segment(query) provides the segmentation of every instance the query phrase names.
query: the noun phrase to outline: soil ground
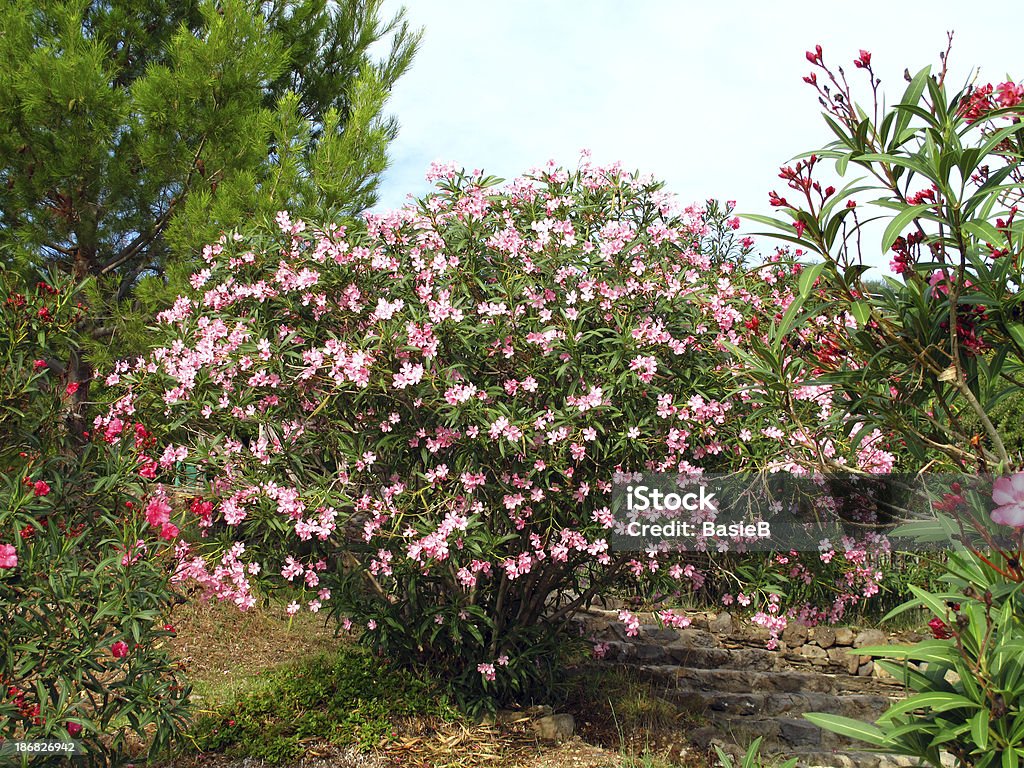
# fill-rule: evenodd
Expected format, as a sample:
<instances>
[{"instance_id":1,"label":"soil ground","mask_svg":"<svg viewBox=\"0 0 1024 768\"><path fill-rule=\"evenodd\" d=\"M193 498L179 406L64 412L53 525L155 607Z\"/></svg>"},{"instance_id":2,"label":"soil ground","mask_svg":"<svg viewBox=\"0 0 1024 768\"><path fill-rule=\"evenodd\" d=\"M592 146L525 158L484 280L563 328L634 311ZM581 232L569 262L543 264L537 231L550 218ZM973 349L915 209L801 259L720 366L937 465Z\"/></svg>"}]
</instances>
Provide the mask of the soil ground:
<instances>
[{"instance_id":1,"label":"soil ground","mask_svg":"<svg viewBox=\"0 0 1024 768\"><path fill-rule=\"evenodd\" d=\"M164 762L158 768L456 768L668 768L711 768L717 761L686 746L685 723L660 718L657 723L645 722L631 725L613 721L599 705L587 712L585 703L574 701L577 736L560 744L539 742L526 718L497 725L441 722L430 718L420 718L396 724L398 736L387 747L369 753L312 742L305 757L290 765L275 765L253 758L233 759L220 754L187 753ZM185 665L199 710L209 709L230 696L266 670L352 642L350 638L336 637L330 625L312 614L299 614L290 621L279 611L254 609L243 614L230 606L192 601L176 609L173 620L178 635L171 641L173 652Z\"/></svg>"}]
</instances>

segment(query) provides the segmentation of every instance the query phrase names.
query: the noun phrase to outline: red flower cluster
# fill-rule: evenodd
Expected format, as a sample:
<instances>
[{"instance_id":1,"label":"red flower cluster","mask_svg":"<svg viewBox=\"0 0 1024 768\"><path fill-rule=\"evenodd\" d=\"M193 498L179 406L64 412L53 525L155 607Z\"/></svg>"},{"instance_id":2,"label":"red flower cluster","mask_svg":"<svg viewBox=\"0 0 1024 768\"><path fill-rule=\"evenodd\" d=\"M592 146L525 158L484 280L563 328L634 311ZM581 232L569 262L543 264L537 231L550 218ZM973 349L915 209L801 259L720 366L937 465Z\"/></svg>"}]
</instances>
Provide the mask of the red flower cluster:
<instances>
[{"instance_id":1,"label":"red flower cluster","mask_svg":"<svg viewBox=\"0 0 1024 768\"><path fill-rule=\"evenodd\" d=\"M904 274L910 272L914 261L911 249L915 249L923 242L924 238L923 232L918 231L909 233L906 237L901 236L896 239L891 247L895 255L890 262L891 269L897 274Z\"/></svg>"},{"instance_id":2,"label":"red flower cluster","mask_svg":"<svg viewBox=\"0 0 1024 768\"><path fill-rule=\"evenodd\" d=\"M814 210L814 201L812 201L812 191L817 193L818 202L822 203L835 193L835 189L832 185L823 189L819 182L815 181L811 178L813 169L819 159L816 155L812 155L805 161L799 161L793 166L785 166L780 169L779 177L786 181L790 188L802 193L807 199L812 211ZM774 207L792 207L785 198L780 196L773 190L769 195L769 203ZM802 236L805 225L803 221L797 221L795 225L799 236Z\"/></svg>"},{"instance_id":3,"label":"red flower cluster","mask_svg":"<svg viewBox=\"0 0 1024 768\"><path fill-rule=\"evenodd\" d=\"M936 617L929 621L928 625L936 639L948 639L952 637L953 633L949 626L942 620Z\"/></svg>"},{"instance_id":4,"label":"red flower cluster","mask_svg":"<svg viewBox=\"0 0 1024 768\"><path fill-rule=\"evenodd\" d=\"M1017 107L1024 99L1024 85L1017 84L1010 82L1005 82L995 86L988 84L975 88L961 106L959 112L966 122L972 123L985 118L993 111L1002 108Z\"/></svg>"},{"instance_id":5,"label":"red flower cluster","mask_svg":"<svg viewBox=\"0 0 1024 768\"><path fill-rule=\"evenodd\" d=\"M17 708L20 715L24 718L32 718L33 725L42 725L44 721L40 716L40 707L38 703L34 704L29 703L26 698L26 692L12 684L7 687L7 697Z\"/></svg>"},{"instance_id":6,"label":"red flower cluster","mask_svg":"<svg viewBox=\"0 0 1024 768\"><path fill-rule=\"evenodd\" d=\"M955 511L965 503L965 499L962 493L962 488L960 484L955 482L951 484L950 492L944 493L942 499L937 501L933 502L932 507L937 511L950 513Z\"/></svg>"}]
</instances>

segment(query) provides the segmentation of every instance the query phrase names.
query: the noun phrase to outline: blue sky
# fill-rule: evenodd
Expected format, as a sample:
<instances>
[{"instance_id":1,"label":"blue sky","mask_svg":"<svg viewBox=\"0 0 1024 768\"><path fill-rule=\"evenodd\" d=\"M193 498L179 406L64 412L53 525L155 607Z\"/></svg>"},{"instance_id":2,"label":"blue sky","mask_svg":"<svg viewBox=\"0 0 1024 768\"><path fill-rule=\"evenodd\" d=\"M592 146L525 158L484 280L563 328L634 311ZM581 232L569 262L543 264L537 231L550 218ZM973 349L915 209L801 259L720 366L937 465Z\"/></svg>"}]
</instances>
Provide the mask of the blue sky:
<instances>
[{"instance_id":1,"label":"blue sky","mask_svg":"<svg viewBox=\"0 0 1024 768\"><path fill-rule=\"evenodd\" d=\"M885 93L892 103L903 93L903 68L913 71L937 62L949 29L955 32L950 70L953 85L961 85L980 67L980 82L1001 82L1007 74L1024 77L1016 23L961 1L920 4L905 2L720 2L577 0L414 0L405 4L410 22L426 28L422 47L409 73L395 86L388 108L401 122L400 136L391 146L391 164L383 179L379 209L400 206L408 194L420 195L430 190L423 175L432 160L446 160L508 179L550 159L574 165L581 149L591 149L595 163L622 161L627 167L653 173L685 202L716 198L737 200L737 210L768 214L767 192L785 188L777 169L794 155L821 147L831 139L812 89L801 80L812 69L803 52L820 43L827 61L843 65L852 84L862 74L851 65L860 48L870 50ZM385 15L403 4L385 0ZM870 263L888 263L877 253Z\"/></svg>"}]
</instances>

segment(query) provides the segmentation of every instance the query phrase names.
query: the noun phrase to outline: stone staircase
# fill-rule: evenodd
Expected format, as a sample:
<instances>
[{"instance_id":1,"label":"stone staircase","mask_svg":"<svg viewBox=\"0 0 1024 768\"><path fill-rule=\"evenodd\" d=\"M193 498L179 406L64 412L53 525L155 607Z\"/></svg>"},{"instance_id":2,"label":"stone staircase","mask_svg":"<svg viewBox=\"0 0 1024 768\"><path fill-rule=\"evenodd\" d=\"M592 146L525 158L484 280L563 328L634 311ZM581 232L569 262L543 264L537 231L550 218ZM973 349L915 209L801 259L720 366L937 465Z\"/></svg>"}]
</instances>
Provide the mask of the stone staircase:
<instances>
[{"instance_id":1,"label":"stone staircase","mask_svg":"<svg viewBox=\"0 0 1024 768\"><path fill-rule=\"evenodd\" d=\"M705 724L685 736L700 746L716 744L731 752L740 751L757 737L763 737L762 753L783 758L797 757L801 766L828 766L834 768L892 768L917 764L913 759L863 752L866 746L821 729L802 717L804 712L825 712L873 722L892 702L904 697L904 688L867 657L856 654L856 648L889 642L888 636L877 630L789 627L776 651L766 649L767 631L759 627L739 624L727 613L695 618L690 628L676 630L645 623L636 637L628 637L616 611L595 609L577 618L585 635L608 645L604 661L632 665L640 676L657 684L659 695L685 711L700 714Z\"/></svg>"}]
</instances>

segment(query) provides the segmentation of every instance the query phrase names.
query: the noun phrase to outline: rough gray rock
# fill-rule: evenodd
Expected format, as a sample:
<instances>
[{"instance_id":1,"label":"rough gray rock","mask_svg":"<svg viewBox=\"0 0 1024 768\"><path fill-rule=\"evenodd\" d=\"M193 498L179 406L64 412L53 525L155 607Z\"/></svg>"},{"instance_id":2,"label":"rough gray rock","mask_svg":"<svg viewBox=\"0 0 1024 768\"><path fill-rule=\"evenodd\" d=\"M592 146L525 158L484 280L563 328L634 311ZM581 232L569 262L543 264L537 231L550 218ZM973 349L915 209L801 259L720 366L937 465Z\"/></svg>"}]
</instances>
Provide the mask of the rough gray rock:
<instances>
[{"instance_id":1,"label":"rough gray rock","mask_svg":"<svg viewBox=\"0 0 1024 768\"><path fill-rule=\"evenodd\" d=\"M709 629L716 634L723 634L731 632L733 628L733 617L729 612L725 611L720 613L713 619L709 622Z\"/></svg>"},{"instance_id":2,"label":"rough gray rock","mask_svg":"<svg viewBox=\"0 0 1024 768\"><path fill-rule=\"evenodd\" d=\"M575 730L575 722L572 714L560 713L539 718L532 725L539 739L543 741L556 742L567 741L573 737Z\"/></svg>"},{"instance_id":3,"label":"rough gray rock","mask_svg":"<svg viewBox=\"0 0 1024 768\"><path fill-rule=\"evenodd\" d=\"M887 644L888 639L885 633L877 629L865 629L858 633L854 641L854 647L858 648L868 646L882 645Z\"/></svg>"},{"instance_id":4,"label":"rough gray rock","mask_svg":"<svg viewBox=\"0 0 1024 768\"><path fill-rule=\"evenodd\" d=\"M854 632L849 627L840 627L835 630L835 644L841 646L852 646L855 638Z\"/></svg>"},{"instance_id":5,"label":"rough gray rock","mask_svg":"<svg viewBox=\"0 0 1024 768\"><path fill-rule=\"evenodd\" d=\"M823 649L828 649L836 644L836 631L830 627L826 626L818 626L813 628L810 633L810 639Z\"/></svg>"}]
</instances>

